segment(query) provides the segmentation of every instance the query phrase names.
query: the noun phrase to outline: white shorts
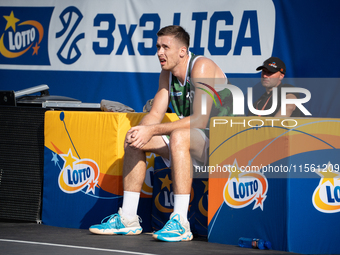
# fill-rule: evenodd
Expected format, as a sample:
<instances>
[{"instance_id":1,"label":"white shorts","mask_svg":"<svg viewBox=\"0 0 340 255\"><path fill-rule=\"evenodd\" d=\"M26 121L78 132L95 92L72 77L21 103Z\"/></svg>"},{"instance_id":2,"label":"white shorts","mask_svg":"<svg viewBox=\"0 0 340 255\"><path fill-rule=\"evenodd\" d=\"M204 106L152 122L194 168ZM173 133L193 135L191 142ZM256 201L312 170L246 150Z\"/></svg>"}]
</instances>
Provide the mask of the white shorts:
<instances>
[{"instance_id":1,"label":"white shorts","mask_svg":"<svg viewBox=\"0 0 340 255\"><path fill-rule=\"evenodd\" d=\"M209 154L208 156L209 150L209 139L204 132L200 129L195 129L198 130L205 142L204 147L204 154L205 154L204 158L204 162L198 161L197 159L193 158L192 159L193 166L202 166L207 165ZM171 166L171 159L170 146L170 142L168 136L164 135L162 137L166 144L167 144L169 151L169 159L162 157L163 160L166 166L169 167Z\"/></svg>"}]
</instances>

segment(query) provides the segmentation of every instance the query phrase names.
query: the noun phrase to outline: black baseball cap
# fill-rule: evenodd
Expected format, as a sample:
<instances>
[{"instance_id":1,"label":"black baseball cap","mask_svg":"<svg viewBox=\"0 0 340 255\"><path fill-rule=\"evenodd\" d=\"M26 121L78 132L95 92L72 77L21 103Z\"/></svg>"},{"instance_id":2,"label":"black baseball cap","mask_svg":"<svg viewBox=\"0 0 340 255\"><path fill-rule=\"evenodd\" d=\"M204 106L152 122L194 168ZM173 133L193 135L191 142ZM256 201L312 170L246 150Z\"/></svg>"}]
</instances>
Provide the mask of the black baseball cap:
<instances>
[{"instance_id":1,"label":"black baseball cap","mask_svg":"<svg viewBox=\"0 0 340 255\"><path fill-rule=\"evenodd\" d=\"M269 71L274 73L279 71L280 72L284 74L285 74L286 70L286 68L285 64L282 60L277 57L271 57L269 58L263 62L263 65L258 67L256 70L258 71L263 69L264 68L268 69Z\"/></svg>"}]
</instances>

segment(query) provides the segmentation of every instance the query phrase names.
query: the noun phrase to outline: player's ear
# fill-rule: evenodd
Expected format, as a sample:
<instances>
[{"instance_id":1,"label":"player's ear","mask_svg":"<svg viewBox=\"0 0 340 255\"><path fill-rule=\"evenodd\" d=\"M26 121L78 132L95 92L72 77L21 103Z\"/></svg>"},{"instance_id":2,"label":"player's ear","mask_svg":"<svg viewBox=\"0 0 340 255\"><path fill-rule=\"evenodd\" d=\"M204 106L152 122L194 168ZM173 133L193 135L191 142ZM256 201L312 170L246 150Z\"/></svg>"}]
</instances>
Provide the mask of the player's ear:
<instances>
[{"instance_id":1,"label":"player's ear","mask_svg":"<svg viewBox=\"0 0 340 255\"><path fill-rule=\"evenodd\" d=\"M187 55L188 50L187 47L183 46L180 48L180 57L182 58L186 55Z\"/></svg>"}]
</instances>

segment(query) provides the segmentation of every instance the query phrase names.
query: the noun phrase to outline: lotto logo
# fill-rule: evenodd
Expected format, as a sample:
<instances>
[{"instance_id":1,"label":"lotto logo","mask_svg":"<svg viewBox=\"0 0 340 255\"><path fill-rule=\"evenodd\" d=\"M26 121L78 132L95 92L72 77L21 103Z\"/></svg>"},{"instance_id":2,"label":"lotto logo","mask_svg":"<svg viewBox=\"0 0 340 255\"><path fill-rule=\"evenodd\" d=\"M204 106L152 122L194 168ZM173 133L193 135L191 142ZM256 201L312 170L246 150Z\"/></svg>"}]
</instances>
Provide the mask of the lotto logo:
<instances>
[{"instance_id":1,"label":"lotto logo","mask_svg":"<svg viewBox=\"0 0 340 255\"><path fill-rule=\"evenodd\" d=\"M49 65L50 63L48 55L48 30L51 14L54 8L47 7L42 8L6 7L2 7L0 10L0 17L4 18L0 21L0 34L2 30L0 41L0 62L4 64L42 65Z\"/></svg>"}]
</instances>

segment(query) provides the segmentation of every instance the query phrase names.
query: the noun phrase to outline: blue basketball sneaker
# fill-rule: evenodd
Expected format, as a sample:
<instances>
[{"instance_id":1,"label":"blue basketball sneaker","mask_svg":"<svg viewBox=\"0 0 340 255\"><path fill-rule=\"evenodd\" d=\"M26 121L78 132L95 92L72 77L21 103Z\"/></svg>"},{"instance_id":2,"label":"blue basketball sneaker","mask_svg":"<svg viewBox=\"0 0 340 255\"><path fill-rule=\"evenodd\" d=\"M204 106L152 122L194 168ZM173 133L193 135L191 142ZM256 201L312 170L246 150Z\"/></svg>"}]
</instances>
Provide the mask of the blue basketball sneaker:
<instances>
[{"instance_id":1,"label":"blue basketball sneaker","mask_svg":"<svg viewBox=\"0 0 340 255\"><path fill-rule=\"evenodd\" d=\"M189 241L193 239L193 236L190 230L190 225L188 221L184 223L183 221L184 221L179 214L176 214L172 213L170 217L170 219L162 229L158 231L153 234L153 238L157 240L172 242L183 241Z\"/></svg>"},{"instance_id":2,"label":"blue basketball sneaker","mask_svg":"<svg viewBox=\"0 0 340 255\"><path fill-rule=\"evenodd\" d=\"M102 220L101 224L90 226L89 231L95 234L110 235L137 235L141 233L143 228L139 225L141 220L139 216L135 216L135 218L129 221L123 216L122 215L122 210L120 207L118 213L108 216Z\"/></svg>"}]
</instances>

